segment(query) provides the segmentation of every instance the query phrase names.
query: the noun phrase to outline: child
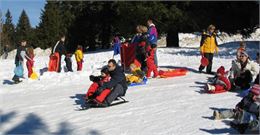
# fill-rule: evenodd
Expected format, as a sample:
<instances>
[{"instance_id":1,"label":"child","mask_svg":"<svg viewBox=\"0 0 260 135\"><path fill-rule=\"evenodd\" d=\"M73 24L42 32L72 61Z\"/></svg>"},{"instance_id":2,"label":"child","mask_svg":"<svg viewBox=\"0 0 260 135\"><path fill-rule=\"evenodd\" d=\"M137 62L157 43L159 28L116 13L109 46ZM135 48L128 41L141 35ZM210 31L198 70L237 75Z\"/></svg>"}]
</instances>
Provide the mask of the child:
<instances>
[{"instance_id":1,"label":"child","mask_svg":"<svg viewBox=\"0 0 260 135\"><path fill-rule=\"evenodd\" d=\"M146 52L146 56L147 72L146 76L147 78L151 78L150 75L151 77L151 72L155 73L154 74L154 76L152 77L157 78L159 73L158 74L157 66L155 64L154 59L154 55L155 51L154 53L155 50L152 48L151 47L149 44L146 49L147 53Z\"/></svg>"},{"instance_id":2,"label":"child","mask_svg":"<svg viewBox=\"0 0 260 135\"><path fill-rule=\"evenodd\" d=\"M130 69L132 74L127 76L126 77L126 82L127 80L128 84L135 83L140 83L142 82L144 77L144 72L139 68L141 67L137 67L133 62L130 66Z\"/></svg>"},{"instance_id":3,"label":"child","mask_svg":"<svg viewBox=\"0 0 260 135\"><path fill-rule=\"evenodd\" d=\"M225 75L225 69L222 65L217 71L217 75L215 80L214 80L212 84L210 84L208 83L206 87L206 91L213 94L216 93L220 93L225 92L229 90L230 90L231 86L231 84L229 80Z\"/></svg>"},{"instance_id":4,"label":"child","mask_svg":"<svg viewBox=\"0 0 260 135\"><path fill-rule=\"evenodd\" d=\"M237 50L237 58L238 60L241 54L241 52L246 51L246 43L242 41L240 42L240 46Z\"/></svg>"},{"instance_id":5,"label":"child","mask_svg":"<svg viewBox=\"0 0 260 135\"><path fill-rule=\"evenodd\" d=\"M82 71L82 66L83 60L84 54L83 56L82 46L80 45L79 44L75 53L75 56L77 64L77 71Z\"/></svg>"},{"instance_id":6,"label":"child","mask_svg":"<svg viewBox=\"0 0 260 135\"><path fill-rule=\"evenodd\" d=\"M247 128L252 128L256 125L252 125L255 121L252 120L253 116L254 117L259 121L259 115L260 93L260 85L258 84L254 84L247 96L246 96L236 105L235 109L231 109L220 111L215 111L214 110L213 115L216 121L217 120L229 118L233 118L236 120L233 122L231 122L231 126L238 129L240 133L244 133Z\"/></svg>"},{"instance_id":7,"label":"child","mask_svg":"<svg viewBox=\"0 0 260 135\"><path fill-rule=\"evenodd\" d=\"M99 76L95 76L91 75L90 78L91 81L93 82L88 90L87 94L86 95L86 102L92 104L90 103L102 104L107 96L111 93L110 89L106 89L104 90L100 93L99 94L98 88L104 84L102 83L108 82L110 79L109 71L107 67L104 67L101 71L101 75Z\"/></svg>"},{"instance_id":8,"label":"child","mask_svg":"<svg viewBox=\"0 0 260 135\"><path fill-rule=\"evenodd\" d=\"M64 60L66 63L67 70L70 72L73 72L72 67L71 55L72 56L70 53L67 53Z\"/></svg>"},{"instance_id":9,"label":"child","mask_svg":"<svg viewBox=\"0 0 260 135\"><path fill-rule=\"evenodd\" d=\"M33 72L34 60L33 61L34 57L34 51L32 47L30 47L28 48L26 53L28 54L26 55L25 56L26 60L27 60L26 64L28 71L28 78L30 78Z\"/></svg>"}]
</instances>

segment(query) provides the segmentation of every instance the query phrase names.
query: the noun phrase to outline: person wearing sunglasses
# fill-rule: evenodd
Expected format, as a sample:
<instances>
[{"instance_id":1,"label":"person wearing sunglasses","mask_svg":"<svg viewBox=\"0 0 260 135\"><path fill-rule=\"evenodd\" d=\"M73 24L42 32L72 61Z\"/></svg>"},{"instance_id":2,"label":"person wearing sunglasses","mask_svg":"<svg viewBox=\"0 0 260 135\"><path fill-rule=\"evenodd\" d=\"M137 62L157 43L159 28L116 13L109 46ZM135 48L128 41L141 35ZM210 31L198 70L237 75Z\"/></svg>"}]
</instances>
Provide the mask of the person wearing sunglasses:
<instances>
[{"instance_id":1,"label":"person wearing sunglasses","mask_svg":"<svg viewBox=\"0 0 260 135\"><path fill-rule=\"evenodd\" d=\"M233 85L233 90L237 88L235 87L238 87L243 90L248 90L246 89L250 88L250 85L253 79L257 77L256 76L259 72L259 66L254 62L249 59L249 55L244 51L241 51L239 56L238 60L234 61L232 61L232 66L230 70L231 71L230 76L229 78Z\"/></svg>"},{"instance_id":2,"label":"person wearing sunglasses","mask_svg":"<svg viewBox=\"0 0 260 135\"><path fill-rule=\"evenodd\" d=\"M118 97L125 96L127 88L128 88L127 85L126 78L124 72L120 66L118 65L114 59L110 59L107 66L110 76L111 77L109 81L102 84L103 85L99 87L96 94L98 95L103 92L103 91L107 89L111 90L110 94L106 97L105 101L101 104L100 103L96 103L96 106L108 106Z\"/></svg>"},{"instance_id":3,"label":"person wearing sunglasses","mask_svg":"<svg viewBox=\"0 0 260 135\"><path fill-rule=\"evenodd\" d=\"M200 52L202 56L208 59L209 63L207 66L206 71L208 74L212 74L212 70L213 60L214 53L218 53L218 46L217 48L218 44L216 39L217 33L215 31L215 26L213 25L209 25L208 27L208 31L206 32L204 32L203 31L201 40L200 45ZM200 74L202 71L205 67L206 66L200 65L199 70Z\"/></svg>"}]
</instances>

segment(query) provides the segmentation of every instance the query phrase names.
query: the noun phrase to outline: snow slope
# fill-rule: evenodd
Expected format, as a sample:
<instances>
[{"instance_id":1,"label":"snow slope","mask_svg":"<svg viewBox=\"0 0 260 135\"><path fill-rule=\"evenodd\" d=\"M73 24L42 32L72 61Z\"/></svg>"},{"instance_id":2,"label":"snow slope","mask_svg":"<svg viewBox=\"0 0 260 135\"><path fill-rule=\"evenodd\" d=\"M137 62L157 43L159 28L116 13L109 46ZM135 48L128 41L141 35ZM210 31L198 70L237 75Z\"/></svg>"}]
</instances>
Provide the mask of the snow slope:
<instances>
[{"instance_id":1,"label":"snow slope","mask_svg":"<svg viewBox=\"0 0 260 135\"><path fill-rule=\"evenodd\" d=\"M113 51L90 53L85 54L83 71L70 73L54 73L46 72L46 67L48 63L48 56L36 56L35 61L35 67L37 72L41 75L39 80L33 81L25 78L22 83L12 86L10 81L13 75L14 63L14 59L0 60L0 95L1 102L0 114L1 118L0 131L3 134L74 134L105 135L109 134L130 135L141 135L154 134L158 135L187 134L219 134L238 133L228 126L228 121L214 121L212 118L213 109L218 108L218 109L233 108L241 99L237 93L226 93L211 95L201 92L203 85L211 75L201 74L197 73L200 59L198 49L184 48L175 49L173 48L159 48L158 53L160 69L184 67L190 70L187 76L181 77L162 79L151 79L146 86L129 87L125 98L130 101L129 103L107 108L100 108L81 111L76 110L82 103L81 97L86 91L90 84L89 77L90 74L99 74L100 68L112 57ZM214 61L213 70L216 70L219 66L223 65L228 69L231 65L231 60L235 58L235 51L239 43L235 42L220 46L220 53L214 57ZM255 53L259 50L259 42L247 42L249 54L254 58ZM76 64L74 60L73 66L76 70Z\"/></svg>"}]
</instances>

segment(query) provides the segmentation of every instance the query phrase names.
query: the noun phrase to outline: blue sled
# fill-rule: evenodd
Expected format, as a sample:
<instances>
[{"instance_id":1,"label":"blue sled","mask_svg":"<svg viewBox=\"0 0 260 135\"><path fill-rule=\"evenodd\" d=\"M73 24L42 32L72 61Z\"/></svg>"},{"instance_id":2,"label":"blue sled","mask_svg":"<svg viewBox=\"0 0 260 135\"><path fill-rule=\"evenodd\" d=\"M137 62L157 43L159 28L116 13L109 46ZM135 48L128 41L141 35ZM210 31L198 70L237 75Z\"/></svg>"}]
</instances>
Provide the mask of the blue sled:
<instances>
[{"instance_id":1,"label":"blue sled","mask_svg":"<svg viewBox=\"0 0 260 135\"><path fill-rule=\"evenodd\" d=\"M143 80L141 83L132 83L129 85L127 86L130 87L135 86L146 85L148 80L147 79L145 76Z\"/></svg>"}]
</instances>

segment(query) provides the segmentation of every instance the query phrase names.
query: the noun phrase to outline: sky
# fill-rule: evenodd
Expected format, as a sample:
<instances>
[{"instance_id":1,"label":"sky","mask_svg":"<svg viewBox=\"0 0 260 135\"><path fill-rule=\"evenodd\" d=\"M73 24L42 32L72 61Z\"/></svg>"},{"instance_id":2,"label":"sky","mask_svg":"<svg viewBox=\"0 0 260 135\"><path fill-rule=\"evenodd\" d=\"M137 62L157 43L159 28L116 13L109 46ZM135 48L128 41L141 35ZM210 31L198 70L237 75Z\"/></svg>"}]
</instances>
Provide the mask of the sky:
<instances>
[{"instance_id":1,"label":"sky","mask_svg":"<svg viewBox=\"0 0 260 135\"><path fill-rule=\"evenodd\" d=\"M14 25L16 25L18 21L20 16L23 9L25 10L30 20L30 23L32 27L36 27L39 24L40 20L41 10L43 10L46 1L44 0L0 0L0 7L2 14L3 20L5 20L5 15L8 9L10 10L12 17L13 21L12 21Z\"/></svg>"}]
</instances>

